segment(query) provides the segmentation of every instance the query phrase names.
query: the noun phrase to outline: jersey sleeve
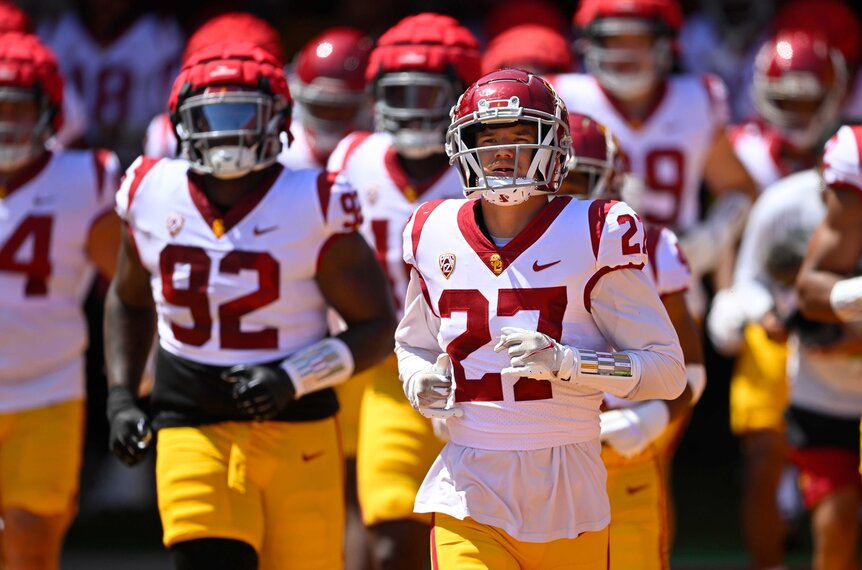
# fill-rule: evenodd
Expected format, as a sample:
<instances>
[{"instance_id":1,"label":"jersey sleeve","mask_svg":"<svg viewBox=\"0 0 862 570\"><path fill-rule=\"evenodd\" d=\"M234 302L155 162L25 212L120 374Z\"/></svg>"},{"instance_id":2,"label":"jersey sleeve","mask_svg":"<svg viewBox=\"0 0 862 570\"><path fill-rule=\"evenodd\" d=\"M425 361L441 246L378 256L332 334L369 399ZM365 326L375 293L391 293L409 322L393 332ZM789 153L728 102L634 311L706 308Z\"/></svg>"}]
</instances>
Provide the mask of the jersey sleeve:
<instances>
[{"instance_id":1,"label":"jersey sleeve","mask_svg":"<svg viewBox=\"0 0 862 570\"><path fill-rule=\"evenodd\" d=\"M317 188L320 210L323 219L324 231L327 237L339 234L351 233L357 230L363 222L361 202L357 192L348 182L345 177L337 173L321 170L317 178Z\"/></svg>"},{"instance_id":2,"label":"jersey sleeve","mask_svg":"<svg viewBox=\"0 0 862 570\"><path fill-rule=\"evenodd\" d=\"M596 200L591 204L589 213L592 244L596 262L596 272L604 272L625 267L642 268L647 262L645 243L645 230L640 218L625 202Z\"/></svg>"},{"instance_id":3,"label":"jersey sleeve","mask_svg":"<svg viewBox=\"0 0 862 570\"><path fill-rule=\"evenodd\" d=\"M120 217L122 219L128 223L132 223L131 216L131 208L135 195L139 190L144 179L153 167L158 163L159 159L143 156L139 156L130 166L127 170L115 196L115 210Z\"/></svg>"},{"instance_id":4,"label":"jersey sleeve","mask_svg":"<svg viewBox=\"0 0 862 570\"><path fill-rule=\"evenodd\" d=\"M395 350L398 360L399 376L404 382L414 374L428 369L435 363L437 356L443 352L443 348L439 345L438 335L440 327L440 320L433 312L428 304L421 277L415 269L412 269L405 302L405 313L395 332Z\"/></svg>"},{"instance_id":5,"label":"jersey sleeve","mask_svg":"<svg viewBox=\"0 0 862 570\"><path fill-rule=\"evenodd\" d=\"M653 256L651 256L650 263L655 263L657 276L657 288L660 296L683 292L689 289L691 282L691 273L680 247L677 236L670 229L664 228L659 233Z\"/></svg>"}]
</instances>

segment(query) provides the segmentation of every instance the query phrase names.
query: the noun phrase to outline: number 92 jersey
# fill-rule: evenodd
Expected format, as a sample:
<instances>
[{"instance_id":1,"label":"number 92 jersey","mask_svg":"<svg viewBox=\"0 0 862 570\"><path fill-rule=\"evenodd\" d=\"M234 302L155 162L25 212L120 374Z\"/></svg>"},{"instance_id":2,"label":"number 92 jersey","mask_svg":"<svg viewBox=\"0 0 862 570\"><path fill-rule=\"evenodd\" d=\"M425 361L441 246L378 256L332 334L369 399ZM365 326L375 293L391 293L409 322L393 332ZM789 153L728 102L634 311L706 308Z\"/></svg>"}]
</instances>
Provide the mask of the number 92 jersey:
<instances>
[{"instance_id":1,"label":"number 92 jersey","mask_svg":"<svg viewBox=\"0 0 862 570\"><path fill-rule=\"evenodd\" d=\"M539 331L567 345L600 351L611 348L591 315L592 294L604 275L616 269L634 268L638 270L645 266L644 229L636 215L624 202L576 200L565 196L555 198L510 242L500 249L493 245L477 226L475 209L481 208L481 201L449 200L428 203L419 208L404 232L404 260L416 269L431 319L440 323L435 342L451 356L456 401L464 410L464 416L447 420L451 441L460 445L492 450L524 450L546 448L592 440L599 436L598 412L603 393L571 382L502 378L500 371L510 365L506 353L492 350L505 326ZM429 347L428 342L420 327L410 325L412 305L399 329L398 344ZM655 291L643 276L648 291Z\"/></svg>"},{"instance_id":2,"label":"number 92 jersey","mask_svg":"<svg viewBox=\"0 0 862 570\"><path fill-rule=\"evenodd\" d=\"M153 296L157 307L160 344L166 352L199 363L218 366L271 361L285 357L327 335L326 306L316 282L317 264L329 241L341 234L355 231L361 222L361 211L356 193L333 175L319 170L289 170L277 165L269 178L223 215L211 204L199 185L200 177L189 171L186 160L140 158L131 166L117 196L117 211L126 222L142 265L149 271Z\"/></svg>"}]
</instances>

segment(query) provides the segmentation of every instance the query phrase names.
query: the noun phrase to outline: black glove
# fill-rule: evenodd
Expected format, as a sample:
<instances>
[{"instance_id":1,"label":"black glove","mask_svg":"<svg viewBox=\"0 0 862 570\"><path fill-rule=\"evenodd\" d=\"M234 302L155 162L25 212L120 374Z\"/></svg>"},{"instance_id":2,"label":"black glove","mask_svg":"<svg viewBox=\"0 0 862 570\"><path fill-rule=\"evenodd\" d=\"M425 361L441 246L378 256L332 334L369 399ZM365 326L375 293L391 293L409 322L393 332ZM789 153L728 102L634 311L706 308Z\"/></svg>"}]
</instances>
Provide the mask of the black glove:
<instances>
[{"instance_id":1,"label":"black glove","mask_svg":"<svg viewBox=\"0 0 862 570\"><path fill-rule=\"evenodd\" d=\"M287 373L280 367L276 365L236 365L222 374L222 380L233 384L232 396L237 406L244 415L259 421L272 419L287 405L294 400L296 391L292 381Z\"/></svg>"},{"instance_id":2,"label":"black glove","mask_svg":"<svg viewBox=\"0 0 862 570\"><path fill-rule=\"evenodd\" d=\"M134 466L143 460L147 453L152 439L152 431L149 424L149 420L145 413L136 405L134 396L129 389L121 386L115 386L110 389L107 402L107 417L110 425L109 448L113 454L128 466Z\"/></svg>"}]
</instances>

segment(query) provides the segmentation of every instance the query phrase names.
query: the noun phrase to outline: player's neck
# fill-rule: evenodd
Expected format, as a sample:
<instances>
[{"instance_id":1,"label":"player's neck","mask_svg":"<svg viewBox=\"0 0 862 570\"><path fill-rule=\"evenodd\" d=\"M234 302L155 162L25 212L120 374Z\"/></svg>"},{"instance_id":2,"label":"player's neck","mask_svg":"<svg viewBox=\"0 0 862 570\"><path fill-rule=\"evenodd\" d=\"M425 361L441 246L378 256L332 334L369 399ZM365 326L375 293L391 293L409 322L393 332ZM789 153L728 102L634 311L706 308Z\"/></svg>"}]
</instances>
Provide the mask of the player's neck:
<instances>
[{"instance_id":1,"label":"player's neck","mask_svg":"<svg viewBox=\"0 0 862 570\"><path fill-rule=\"evenodd\" d=\"M408 159L398 153L397 158L399 164L412 181L417 182L421 182L433 178L439 174L441 170L449 164L449 160L446 154L440 153L420 159Z\"/></svg>"},{"instance_id":2,"label":"player's neck","mask_svg":"<svg viewBox=\"0 0 862 570\"><path fill-rule=\"evenodd\" d=\"M25 164L12 170L6 170L0 169L0 186L8 186L10 182L13 183L32 169L45 155L48 151L47 150L35 156Z\"/></svg>"},{"instance_id":3,"label":"player's neck","mask_svg":"<svg viewBox=\"0 0 862 570\"><path fill-rule=\"evenodd\" d=\"M227 180L208 175L200 176L201 187L211 204L223 212L227 212L248 194L257 190L276 166L274 165L259 171L253 171L239 178Z\"/></svg>"},{"instance_id":4,"label":"player's neck","mask_svg":"<svg viewBox=\"0 0 862 570\"><path fill-rule=\"evenodd\" d=\"M654 107L662 93L661 88L655 88L641 95L634 96L623 99L617 96L610 95L625 114L627 118L641 120L645 119Z\"/></svg>"},{"instance_id":5,"label":"player's neck","mask_svg":"<svg viewBox=\"0 0 862 570\"><path fill-rule=\"evenodd\" d=\"M548 199L546 195L531 196L527 201L520 204L505 206L494 205L481 198L481 209L485 230L492 236L499 238L512 238L519 234L539 213L548 203Z\"/></svg>"}]
</instances>

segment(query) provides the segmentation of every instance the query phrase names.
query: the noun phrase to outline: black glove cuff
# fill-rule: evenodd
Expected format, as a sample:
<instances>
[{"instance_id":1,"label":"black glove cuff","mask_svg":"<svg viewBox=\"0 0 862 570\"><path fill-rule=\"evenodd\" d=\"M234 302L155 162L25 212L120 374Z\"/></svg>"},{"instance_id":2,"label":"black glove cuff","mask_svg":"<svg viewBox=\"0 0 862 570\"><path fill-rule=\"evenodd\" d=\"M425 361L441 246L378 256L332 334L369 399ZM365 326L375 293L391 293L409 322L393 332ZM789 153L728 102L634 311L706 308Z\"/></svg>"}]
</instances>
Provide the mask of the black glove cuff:
<instances>
[{"instance_id":1,"label":"black glove cuff","mask_svg":"<svg viewBox=\"0 0 862 570\"><path fill-rule=\"evenodd\" d=\"M137 400L130 388L123 386L114 386L109 389L107 399L106 414L108 421L112 421L115 416L122 411L132 408L137 408Z\"/></svg>"}]
</instances>

